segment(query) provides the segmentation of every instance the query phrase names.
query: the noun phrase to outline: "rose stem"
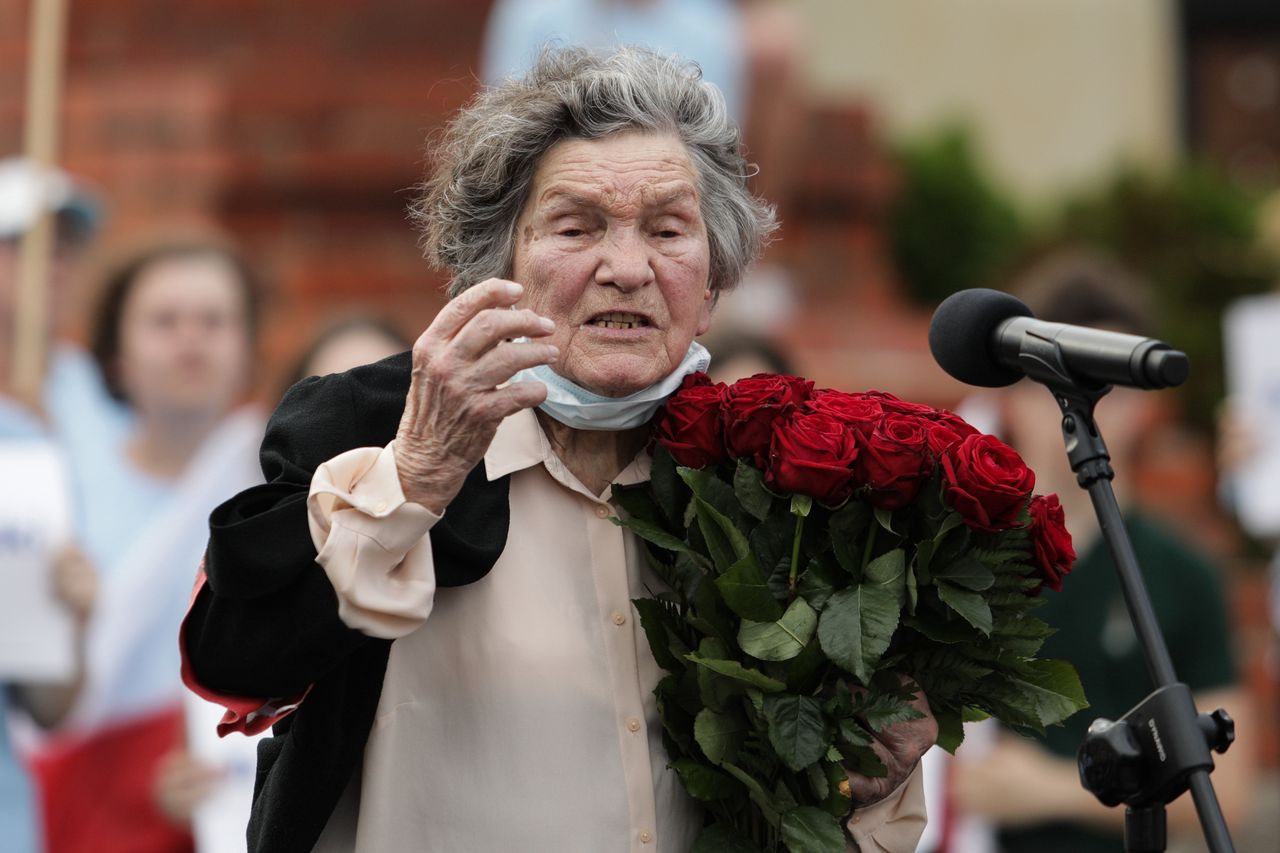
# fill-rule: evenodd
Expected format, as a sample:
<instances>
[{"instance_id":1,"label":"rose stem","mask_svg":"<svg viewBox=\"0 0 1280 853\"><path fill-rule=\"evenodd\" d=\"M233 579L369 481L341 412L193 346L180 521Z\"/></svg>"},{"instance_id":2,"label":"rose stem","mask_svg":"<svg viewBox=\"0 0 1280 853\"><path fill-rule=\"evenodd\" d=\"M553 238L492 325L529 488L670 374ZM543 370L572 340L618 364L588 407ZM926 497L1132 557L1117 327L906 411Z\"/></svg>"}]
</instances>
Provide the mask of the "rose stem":
<instances>
[{"instance_id":1,"label":"rose stem","mask_svg":"<svg viewBox=\"0 0 1280 853\"><path fill-rule=\"evenodd\" d=\"M865 580L865 573L868 562L869 563L877 531L877 524L873 522L869 527L868 535L861 564L861 570L863 574L863 580Z\"/></svg>"},{"instance_id":2,"label":"rose stem","mask_svg":"<svg viewBox=\"0 0 1280 853\"><path fill-rule=\"evenodd\" d=\"M790 598L794 600L795 594L801 541L803 528L806 516L797 514L797 519L795 531L793 539L793 544L789 577L789 584Z\"/></svg>"}]
</instances>

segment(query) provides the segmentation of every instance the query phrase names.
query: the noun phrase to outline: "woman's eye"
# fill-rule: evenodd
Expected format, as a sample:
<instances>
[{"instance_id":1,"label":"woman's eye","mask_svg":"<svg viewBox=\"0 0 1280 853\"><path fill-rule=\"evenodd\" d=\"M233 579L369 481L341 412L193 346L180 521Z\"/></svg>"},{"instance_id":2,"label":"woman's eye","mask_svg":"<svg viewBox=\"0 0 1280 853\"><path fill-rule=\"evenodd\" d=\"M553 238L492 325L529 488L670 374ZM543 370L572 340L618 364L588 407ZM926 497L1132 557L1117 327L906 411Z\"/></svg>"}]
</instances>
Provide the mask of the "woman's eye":
<instances>
[{"instance_id":1,"label":"woman's eye","mask_svg":"<svg viewBox=\"0 0 1280 853\"><path fill-rule=\"evenodd\" d=\"M680 232L672 229L662 229L657 232L657 234L660 238L669 239L680 237Z\"/></svg>"},{"instance_id":2,"label":"woman's eye","mask_svg":"<svg viewBox=\"0 0 1280 853\"><path fill-rule=\"evenodd\" d=\"M573 227L575 228L565 228L560 230L559 233L561 236L574 237L582 236L586 233L584 229Z\"/></svg>"}]
</instances>

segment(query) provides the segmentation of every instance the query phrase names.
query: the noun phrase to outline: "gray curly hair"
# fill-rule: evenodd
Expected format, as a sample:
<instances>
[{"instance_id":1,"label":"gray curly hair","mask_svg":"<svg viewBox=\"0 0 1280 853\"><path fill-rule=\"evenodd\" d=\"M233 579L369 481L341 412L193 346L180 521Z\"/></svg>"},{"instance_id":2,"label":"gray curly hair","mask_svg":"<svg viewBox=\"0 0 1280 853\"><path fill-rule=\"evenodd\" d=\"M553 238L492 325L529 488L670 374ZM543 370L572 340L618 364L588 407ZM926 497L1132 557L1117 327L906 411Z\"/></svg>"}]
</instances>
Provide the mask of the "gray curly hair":
<instances>
[{"instance_id":1,"label":"gray curly hair","mask_svg":"<svg viewBox=\"0 0 1280 853\"><path fill-rule=\"evenodd\" d=\"M526 202L539 161L556 143L569 138L594 139L629 130L674 134L684 143L698 176L701 210L709 238L710 286L715 295L736 285L776 227L775 209L747 190L748 166L741 153L740 130L729 116L721 92L704 80L698 67L642 48L622 47L604 54L577 48L546 49L525 77L506 80L482 92L449 124L433 152L434 170L409 212L421 231L421 244L429 261L453 274L448 289L450 297L487 278L509 276L512 270L516 222Z\"/></svg>"}]
</instances>

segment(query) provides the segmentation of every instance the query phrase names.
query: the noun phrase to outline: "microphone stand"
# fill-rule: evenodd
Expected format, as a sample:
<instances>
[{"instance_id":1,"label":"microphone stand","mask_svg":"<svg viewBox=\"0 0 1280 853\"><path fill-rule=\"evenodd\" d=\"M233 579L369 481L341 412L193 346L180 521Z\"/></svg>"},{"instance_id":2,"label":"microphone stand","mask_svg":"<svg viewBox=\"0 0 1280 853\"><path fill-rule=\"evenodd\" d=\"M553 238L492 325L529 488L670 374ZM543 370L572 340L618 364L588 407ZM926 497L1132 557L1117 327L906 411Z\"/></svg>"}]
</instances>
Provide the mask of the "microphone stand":
<instances>
[{"instance_id":1,"label":"microphone stand","mask_svg":"<svg viewBox=\"0 0 1280 853\"><path fill-rule=\"evenodd\" d=\"M1209 774L1213 767L1210 749L1223 754L1234 740L1234 722L1221 708L1210 714L1198 714L1189 688L1177 679L1111 485L1114 473L1107 450L1094 418L1096 403L1111 390L1111 385L1089 386L1070 375L1054 342L1028 333L1018 358L1027 375L1050 388L1063 414L1062 431L1070 464L1080 486L1088 491L1103 534L1114 561L1131 620L1155 691L1117 721L1094 720L1077 755L1082 785L1108 807L1126 803L1125 850L1134 853L1159 853L1166 849L1166 805L1190 788L1204 836L1211 853L1235 853Z\"/></svg>"}]
</instances>

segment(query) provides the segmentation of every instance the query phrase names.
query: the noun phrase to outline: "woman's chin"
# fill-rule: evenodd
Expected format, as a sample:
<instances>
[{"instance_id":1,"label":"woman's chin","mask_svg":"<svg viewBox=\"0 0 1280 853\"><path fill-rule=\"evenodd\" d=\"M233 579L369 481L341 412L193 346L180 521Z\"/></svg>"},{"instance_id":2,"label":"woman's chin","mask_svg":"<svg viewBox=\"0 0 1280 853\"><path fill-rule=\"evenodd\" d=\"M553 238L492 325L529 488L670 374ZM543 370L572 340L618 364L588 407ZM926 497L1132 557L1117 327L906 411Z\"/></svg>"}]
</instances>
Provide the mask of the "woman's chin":
<instances>
[{"instance_id":1,"label":"woman's chin","mask_svg":"<svg viewBox=\"0 0 1280 853\"><path fill-rule=\"evenodd\" d=\"M572 370L564 375L576 384L593 393L608 397L621 398L638 392L661 380L666 374L655 369L655 359L650 355L613 354L609 355L598 355L586 360L582 370Z\"/></svg>"}]
</instances>

